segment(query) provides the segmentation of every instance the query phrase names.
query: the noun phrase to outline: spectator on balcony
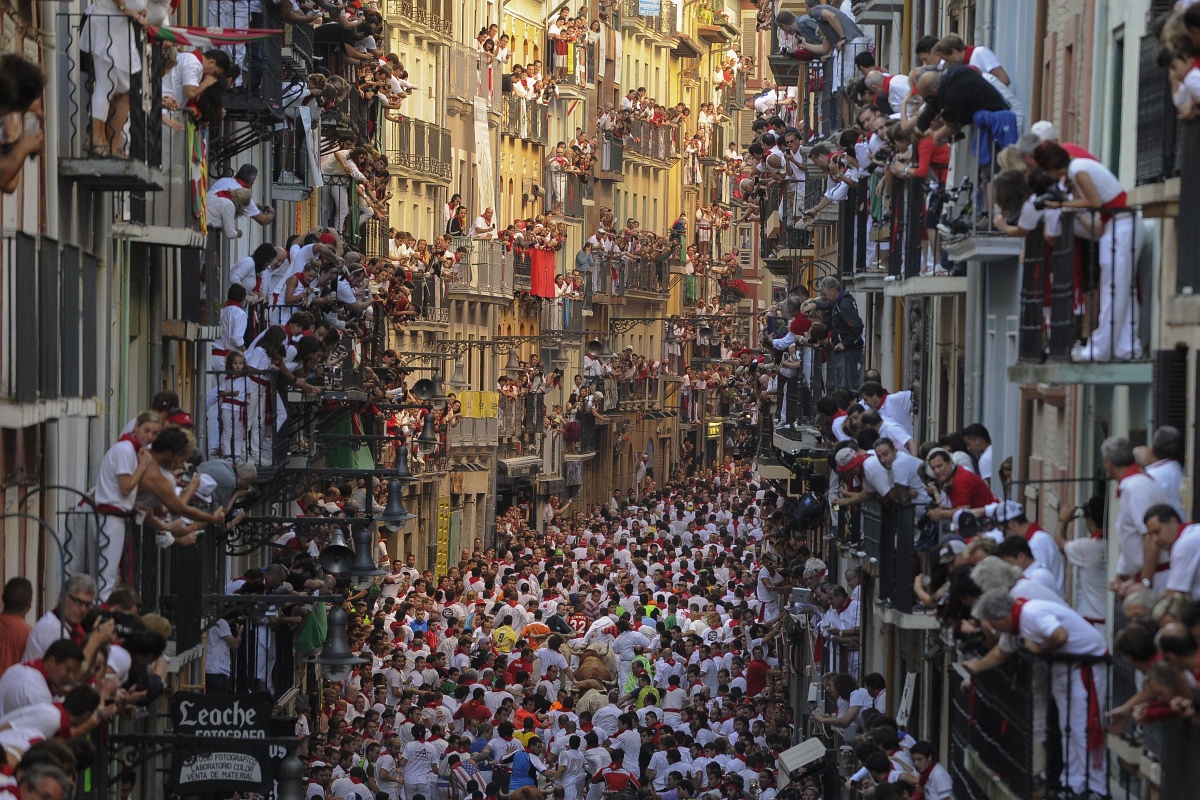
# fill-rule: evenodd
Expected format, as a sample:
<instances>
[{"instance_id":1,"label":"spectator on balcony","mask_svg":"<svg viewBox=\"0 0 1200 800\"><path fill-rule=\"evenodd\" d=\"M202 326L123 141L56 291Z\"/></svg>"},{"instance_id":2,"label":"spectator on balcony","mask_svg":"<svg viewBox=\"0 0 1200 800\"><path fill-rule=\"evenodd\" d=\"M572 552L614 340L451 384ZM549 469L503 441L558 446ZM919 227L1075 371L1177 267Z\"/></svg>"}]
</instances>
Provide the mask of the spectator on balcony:
<instances>
[{"instance_id":1,"label":"spectator on balcony","mask_svg":"<svg viewBox=\"0 0 1200 800\"><path fill-rule=\"evenodd\" d=\"M89 155L97 157L128 157L128 144L125 127L131 113L129 95L132 77L142 71L140 27L144 25L162 25L171 11L165 2L141 0L97 0L86 9L79 34L79 50L91 56L91 72L93 84L91 100L91 136Z\"/></svg>"},{"instance_id":2,"label":"spectator on balcony","mask_svg":"<svg viewBox=\"0 0 1200 800\"><path fill-rule=\"evenodd\" d=\"M871 70L864 80L865 85L876 95L877 99L885 100L890 108L895 110L889 115L893 119L900 119L900 110L911 91L911 85L908 77L903 74L892 75L878 70Z\"/></svg>"},{"instance_id":3,"label":"spectator on balcony","mask_svg":"<svg viewBox=\"0 0 1200 800\"><path fill-rule=\"evenodd\" d=\"M939 507L930 509L928 513L932 519L943 521L951 520L959 509L981 508L997 501L987 484L968 468L957 465L951 453L942 447L934 447L926 457L927 469L938 485Z\"/></svg>"},{"instance_id":4,"label":"spectator on balcony","mask_svg":"<svg viewBox=\"0 0 1200 800\"><path fill-rule=\"evenodd\" d=\"M913 434L913 409L912 392L907 390L895 392L888 392L878 381L868 380L859 388L859 394L864 405L876 411L883 417L896 423L910 436Z\"/></svg>"},{"instance_id":5,"label":"spectator on balcony","mask_svg":"<svg viewBox=\"0 0 1200 800\"><path fill-rule=\"evenodd\" d=\"M3 609L0 613L0 674L13 665L23 661L32 628L24 618L32 608L33 590L31 582L26 578L17 576L8 580L3 589ZM55 626L57 632L61 626Z\"/></svg>"},{"instance_id":6,"label":"spectator on balcony","mask_svg":"<svg viewBox=\"0 0 1200 800\"><path fill-rule=\"evenodd\" d=\"M980 423L973 423L963 428L962 435L967 451L974 461L975 471L984 481L990 483L992 479L992 442L987 428Z\"/></svg>"},{"instance_id":7,"label":"spectator on balcony","mask_svg":"<svg viewBox=\"0 0 1200 800\"><path fill-rule=\"evenodd\" d=\"M1200 525L1184 524L1180 516L1170 504L1158 504L1147 510L1144 517L1148 538L1152 538L1160 551L1169 555L1170 567L1164 589L1166 595L1182 594L1193 600L1200 600Z\"/></svg>"},{"instance_id":8,"label":"spectator on balcony","mask_svg":"<svg viewBox=\"0 0 1200 800\"><path fill-rule=\"evenodd\" d=\"M367 181L367 179L351 156L351 150L355 144L353 136L343 136L338 139L337 147L321 157L321 170L334 208L329 208L327 203L323 213L322 225L328 220L332 211L332 228L340 234L344 233L350 209L349 200L349 188L354 181Z\"/></svg>"},{"instance_id":9,"label":"spectator on balcony","mask_svg":"<svg viewBox=\"0 0 1200 800\"><path fill-rule=\"evenodd\" d=\"M44 143L43 112L41 97L44 78L39 68L31 62L14 54L0 55L0 143L0 189L7 195L17 190L26 159L41 152Z\"/></svg>"},{"instance_id":10,"label":"spectator on balcony","mask_svg":"<svg viewBox=\"0 0 1200 800\"><path fill-rule=\"evenodd\" d=\"M36 658L26 659L26 663L16 664L8 668L0 678L0 715L9 715L21 709L37 704L53 704L55 697L64 695L78 683L81 670L86 661L85 654L81 646L71 639L61 638L50 642ZM108 626L111 635L111 620Z\"/></svg>"},{"instance_id":11,"label":"spectator on balcony","mask_svg":"<svg viewBox=\"0 0 1200 800\"><path fill-rule=\"evenodd\" d=\"M1101 453L1105 469L1110 478L1118 482L1117 509L1115 520L1119 551L1116 573L1112 587L1120 598L1135 590L1144 587L1162 591L1165 587L1170 565L1168 556L1160 553L1157 546L1148 534L1145 523L1145 514L1153 506L1167 503L1166 495L1154 480L1137 466L1130 441L1122 437L1110 437L1101 444Z\"/></svg>"},{"instance_id":12,"label":"spectator on balcony","mask_svg":"<svg viewBox=\"0 0 1200 800\"><path fill-rule=\"evenodd\" d=\"M825 4L818 0L806 0L806 5L809 15L816 24L823 44L832 48L833 56L831 90L837 92L847 87L854 78L855 70L854 58L860 52L868 48L869 41L867 36L851 17L837 7ZM849 118L850 114L846 113L843 118Z\"/></svg>"},{"instance_id":13,"label":"spectator on balcony","mask_svg":"<svg viewBox=\"0 0 1200 800\"><path fill-rule=\"evenodd\" d=\"M455 215L446 225L445 233L450 236L457 237L463 237L467 236L468 228L468 221L467 210L465 206L459 206L456 210Z\"/></svg>"},{"instance_id":14,"label":"spectator on balcony","mask_svg":"<svg viewBox=\"0 0 1200 800\"><path fill-rule=\"evenodd\" d=\"M1107 675L1104 669L1093 667L1092 662L1107 655L1108 649L1103 636L1075 611L1060 603L1044 600L1015 600L1005 589L993 589L980 596L972 610L972 616L998 633L1013 634L1001 642L1008 656L1017 650L1018 638L1024 641L1025 648L1036 655L1054 654L1058 657L1050 665L1051 687L1063 732L1062 748L1064 765L1061 777L1062 785L1078 795L1088 791L1107 797L1107 770L1103 768L1104 752L1104 729L1101 714L1107 687ZM969 660L963 664L973 675L999 665Z\"/></svg>"},{"instance_id":15,"label":"spectator on balcony","mask_svg":"<svg viewBox=\"0 0 1200 800\"><path fill-rule=\"evenodd\" d=\"M183 110L187 107L195 108L202 93L221 84L226 74L230 71L232 63L228 55L223 50L213 49L202 53L182 51L176 54L174 65L164 77L162 82L163 100L163 107L169 111Z\"/></svg>"},{"instance_id":16,"label":"spectator on balcony","mask_svg":"<svg viewBox=\"0 0 1200 800\"><path fill-rule=\"evenodd\" d=\"M80 645L84 644L87 633L82 626L97 597L96 583L89 575L73 575L62 588L59 605L38 619L28 636L21 661L30 662L42 658L47 649L57 640L67 638Z\"/></svg>"},{"instance_id":17,"label":"spectator on balcony","mask_svg":"<svg viewBox=\"0 0 1200 800\"><path fill-rule=\"evenodd\" d=\"M1163 491L1169 504L1174 508L1181 519L1188 517L1183 507L1180 493L1185 474L1182 463L1186 455L1186 446L1182 433L1174 426L1161 426L1154 431L1150 447L1140 446L1134 449L1135 458L1145 473L1151 477Z\"/></svg>"},{"instance_id":18,"label":"spectator on balcony","mask_svg":"<svg viewBox=\"0 0 1200 800\"><path fill-rule=\"evenodd\" d=\"M927 68L917 78L916 90L925 100L924 111L914 120L917 130L929 131L937 144L953 140L963 127L974 124L978 126L987 125L991 128L990 119L999 125L991 137L998 149L1014 143L1019 135L1016 118L1002 95L979 73L966 65L951 65L943 71Z\"/></svg>"},{"instance_id":19,"label":"spectator on balcony","mask_svg":"<svg viewBox=\"0 0 1200 800\"><path fill-rule=\"evenodd\" d=\"M833 372L832 387L849 389L857 387L859 380L860 361L863 349L863 324L854 297L842 288L840 281L831 276L826 276L820 283L822 300L819 306L827 315L830 338L833 344L832 366Z\"/></svg>"},{"instance_id":20,"label":"spectator on balcony","mask_svg":"<svg viewBox=\"0 0 1200 800\"><path fill-rule=\"evenodd\" d=\"M1063 592L1059 589L1056 576L1047 568L1046 564L1037 559L1029 543L1020 536L1006 536L996 547L994 555L1021 570L1022 577L1040 584L1053 592L1058 599L1063 599ZM1004 535L1005 528L1001 525L998 532Z\"/></svg>"},{"instance_id":21,"label":"spectator on balcony","mask_svg":"<svg viewBox=\"0 0 1200 800\"><path fill-rule=\"evenodd\" d=\"M1104 539L1104 497L1096 496L1089 499L1082 508L1065 506L1060 514L1058 528L1055 534L1056 541L1063 553L1067 564L1078 568L1073 585L1073 607L1093 625L1104 626L1107 609L1107 543ZM1081 517L1085 521L1087 537L1071 538L1070 531L1073 521Z\"/></svg>"},{"instance_id":22,"label":"spectator on balcony","mask_svg":"<svg viewBox=\"0 0 1200 800\"><path fill-rule=\"evenodd\" d=\"M982 46L967 46L957 34L949 34L938 40L931 48L931 54L941 59L945 65L968 65L980 73L988 73L994 76L1006 86L1011 85L1011 80L994 52L989 48Z\"/></svg>"},{"instance_id":23,"label":"spectator on balcony","mask_svg":"<svg viewBox=\"0 0 1200 800\"><path fill-rule=\"evenodd\" d=\"M489 207L484 210L482 214L475 218L471 231L471 236L476 239L485 240L494 240L498 237L496 231L497 226L494 220L494 210Z\"/></svg>"},{"instance_id":24,"label":"spectator on balcony","mask_svg":"<svg viewBox=\"0 0 1200 800\"><path fill-rule=\"evenodd\" d=\"M1126 211L1126 193L1116 175L1098 161L1071 156L1062 146L1044 141L1034 152L1038 166L1053 178L1066 182L1074 197L1063 202L1051 200L1045 204L1048 208L1089 209L1085 214L1098 217L1103 223L1103 231L1098 241L1100 275L1097 283L1100 296L1096 327L1091 332L1087 344L1072 347L1072 359L1079 361L1127 360L1141 357L1142 345L1137 336L1138 312L1134 281L1139 220L1136 212Z\"/></svg>"}]
</instances>

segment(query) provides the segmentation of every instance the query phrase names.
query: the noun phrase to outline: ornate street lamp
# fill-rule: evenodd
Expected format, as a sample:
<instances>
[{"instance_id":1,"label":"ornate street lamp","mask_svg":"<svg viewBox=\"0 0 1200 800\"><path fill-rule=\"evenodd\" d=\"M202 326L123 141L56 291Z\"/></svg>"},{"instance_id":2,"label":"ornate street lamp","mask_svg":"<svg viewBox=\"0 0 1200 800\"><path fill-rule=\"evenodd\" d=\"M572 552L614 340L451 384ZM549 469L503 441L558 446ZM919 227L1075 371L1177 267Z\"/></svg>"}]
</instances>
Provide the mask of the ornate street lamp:
<instances>
[{"instance_id":1,"label":"ornate street lamp","mask_svg":"<svg viewBox=\"0 0 1200 800\"><path fill-rule=\"evenodd\" d=\"M331 682L342 683L348 680L354 667L368 662L364 659L356 656L350 648L347 630L348 616L346 611L339 605L330 608L327 615L327 637L320 654L310 660L322 667L325 678Z\"/></svg>"}]
</instances>

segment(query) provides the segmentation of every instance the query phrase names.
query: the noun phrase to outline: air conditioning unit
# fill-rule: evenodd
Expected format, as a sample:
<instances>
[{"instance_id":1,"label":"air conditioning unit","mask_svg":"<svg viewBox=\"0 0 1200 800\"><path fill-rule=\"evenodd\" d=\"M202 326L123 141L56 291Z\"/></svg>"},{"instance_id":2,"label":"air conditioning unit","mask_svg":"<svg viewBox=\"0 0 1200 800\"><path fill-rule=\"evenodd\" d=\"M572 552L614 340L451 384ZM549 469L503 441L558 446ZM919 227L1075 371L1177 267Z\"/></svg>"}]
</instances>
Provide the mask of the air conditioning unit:
<instances>
[{"instance_id":1,"label":"air conditioning unit","mask_svg":"<svg viewBox=\"0 0 1200 800\"><path fill-rule=\"evenodd\" d=\"M543 195L544 191L542 187L534 182L531 189L532 194L535 198Z\"/></svg>"}]
</instances>

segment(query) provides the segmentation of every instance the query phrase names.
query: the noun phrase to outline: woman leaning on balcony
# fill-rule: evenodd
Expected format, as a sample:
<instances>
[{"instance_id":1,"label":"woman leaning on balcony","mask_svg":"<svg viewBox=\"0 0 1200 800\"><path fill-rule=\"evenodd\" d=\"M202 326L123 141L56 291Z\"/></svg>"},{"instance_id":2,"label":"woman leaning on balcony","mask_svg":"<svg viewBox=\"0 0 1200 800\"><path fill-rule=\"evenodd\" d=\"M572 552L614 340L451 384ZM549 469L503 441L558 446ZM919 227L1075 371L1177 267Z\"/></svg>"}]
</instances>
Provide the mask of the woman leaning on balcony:
<instances>
[{"instance_id":1,"label":"woman leaning on balcony","mask_svg":"<svg viewBox=\"0 0 1200 800\"><path fill-rule=\"evenodd\" d=\"M1142 346L1137 337L1137 307L1135 298L1134 277L1139 219L1135 211L1126 210L1127 195L1117 176L1101 163L1092 159L1074 157L1058 143L1047 141L1037 145L1034 156L1038 166L1053 178L1066 182L1072 198L1064 201L1049 200L1044 204L1048 208L1081 209L1081 214L1104 226L1098 240L1098 258L1100 270L1098 289L1100 297L1098 319L1087 344L1072 348L1072 359L1078 361L1128 360L1141 357Z\"/></svg>"}]
</instances>

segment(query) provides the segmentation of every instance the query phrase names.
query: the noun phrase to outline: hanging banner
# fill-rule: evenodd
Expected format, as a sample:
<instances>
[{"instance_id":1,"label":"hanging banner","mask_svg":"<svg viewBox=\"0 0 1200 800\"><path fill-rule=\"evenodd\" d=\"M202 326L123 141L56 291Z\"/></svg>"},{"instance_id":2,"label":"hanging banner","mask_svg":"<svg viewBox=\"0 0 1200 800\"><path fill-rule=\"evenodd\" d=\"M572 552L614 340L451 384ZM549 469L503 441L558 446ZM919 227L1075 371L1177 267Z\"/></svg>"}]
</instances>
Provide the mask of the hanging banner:
<instances>
[{"instance_id":1,"label":"hanging banner","mask_svg":"<svg viewBox=\"0 0 1200 800\"><path fill-rule=\"evenodd\" d=\"M641 16L647 16L651 17L660 15L661 11L661 0L639 0L638 7L638 14Z\"/></svg>"}]
</instances>

